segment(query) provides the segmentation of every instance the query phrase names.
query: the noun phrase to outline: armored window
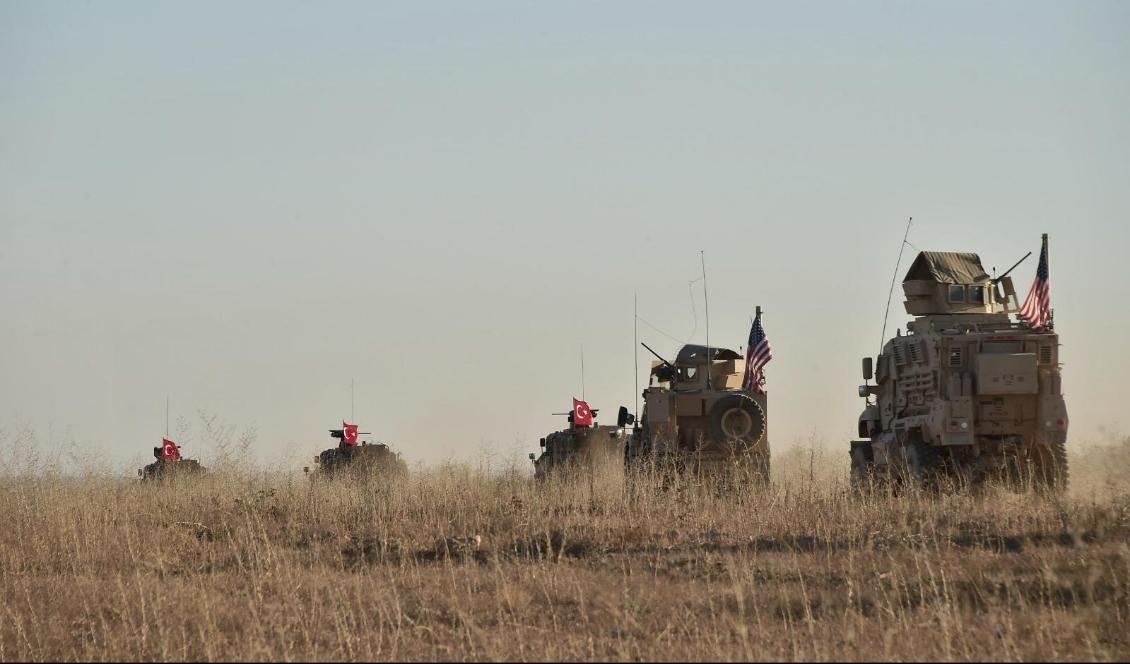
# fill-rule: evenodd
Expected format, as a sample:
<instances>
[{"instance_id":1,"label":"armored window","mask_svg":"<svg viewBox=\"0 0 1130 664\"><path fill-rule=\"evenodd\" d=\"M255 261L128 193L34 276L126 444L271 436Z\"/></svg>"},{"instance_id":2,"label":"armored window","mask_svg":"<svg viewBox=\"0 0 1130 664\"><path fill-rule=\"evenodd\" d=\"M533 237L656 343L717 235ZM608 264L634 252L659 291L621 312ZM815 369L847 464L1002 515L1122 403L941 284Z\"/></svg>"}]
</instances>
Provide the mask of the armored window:
<instances>
[{"instance_id":1,"label":"armored window","mask_svg":"<svg viewBox=\"0 0 1130 664\"><path fill-rule=\"evenodd\" d=\"M985 304L985 288L982 286L969 286L969 302L973 304Z\"/></svg>"},{"instance_id":2,"label":"armored window","mask_svg":"<svg viewBox=\"0 0 1130 664\"><path fill-rule=\"evenodd\" d=\"M961 285L950 285L948 288L948 300L951 302L965 302L965 287Z\"/></svg>"},{"instance_id":3,"label":"armored window","mask_svg":"<svg viewBox=\"0 0 1130 664\"><path fill-rule=\"evenodd\" d=\"M683 367L679 369L679 376L681 381L694 381L697 375L697 367Z\"/></svg>"},{"instance_id":4,"label":"armored window","mask_svg":"<svg viewBox=\"0 0 1130 664\"><path fill-rule=\"evenodd\" d=\"M1053 359L1053 347L1050 345L1040 345L1038 353L1038 360L1039 364L1046 365L1051 364Z\"/></svg>"},{"instance_id":5,"label":"armored window","mask_svg":"<svg viewBox=\"0 0 1130 664\"><path fill-rule=\"evenodd\" d=\"M948 361L948 366L953 367L960 367L963 362L963 351L962 347L958 346L949 348Z\"/></svg>"}]
</instances>

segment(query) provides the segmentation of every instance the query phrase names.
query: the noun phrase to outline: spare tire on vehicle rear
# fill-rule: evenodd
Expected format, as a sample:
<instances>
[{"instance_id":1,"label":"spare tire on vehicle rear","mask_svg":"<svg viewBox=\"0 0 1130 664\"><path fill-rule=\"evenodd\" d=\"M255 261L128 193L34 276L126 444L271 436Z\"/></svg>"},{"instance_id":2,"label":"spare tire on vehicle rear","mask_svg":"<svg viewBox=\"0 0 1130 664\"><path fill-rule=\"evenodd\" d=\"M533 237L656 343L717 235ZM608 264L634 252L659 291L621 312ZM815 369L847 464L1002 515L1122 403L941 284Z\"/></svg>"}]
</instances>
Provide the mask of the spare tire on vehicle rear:
<instances>
[{"instance_id":1,"label":"spare tire on vehicle rear","mask_svg":"<svg viewBox=\"0 0 1130 664\"><path fill-rule=\"evenodd\" d=\"M708 426L711 437L715 442L732 445L738 448L749 448L761 441L765 432L765 417L763 409L751 396L743 393L734 393L719 399L708 412Z\"/></svg>"}]
</instances>

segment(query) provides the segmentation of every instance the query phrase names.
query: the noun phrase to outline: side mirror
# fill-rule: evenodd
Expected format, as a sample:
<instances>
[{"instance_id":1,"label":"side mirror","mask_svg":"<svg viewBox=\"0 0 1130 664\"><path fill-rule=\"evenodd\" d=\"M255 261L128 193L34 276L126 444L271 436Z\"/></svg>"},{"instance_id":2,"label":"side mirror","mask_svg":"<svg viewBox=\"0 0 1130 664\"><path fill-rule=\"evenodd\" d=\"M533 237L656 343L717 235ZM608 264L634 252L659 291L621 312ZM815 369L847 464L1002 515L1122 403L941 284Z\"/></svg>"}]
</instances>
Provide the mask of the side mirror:
<instances>
[{"instance_id":1,"label":"side mirror","mask_svg":"<svg viewBox=\"0 0 1130 664\"><path fill-rule=\"evenodd\" d=\"M633 414L629 413L627 407L621 406L619 409L617 419L617 428L623 428L627 425L634 424L635 420L635 416Z\"/></svg>"},{"instance_id":2,"label":"side mirror","mask_svg":"<svg viewBox=\"0 0 1130 664\"><path fill-rule=\"evenodd\" d=\"M545 437L541 438L539 442L539 446L543 448L546 446Z\"/></svg>"},{"instance_id":3,"label":"side mirror","mask_svg":"<svg viewBox=\"0 0 1130 664\"><path fill-rule=\"evenodd\" d=\"M535 460L535 453L529 453L529 455L528 456L531 461Z\"/></svg>"},{"instance_id":4,"label":"side mirror","mask_svg":"<svg viewBox=\"0 0 1130 664\"><path fill-rule=\"evenodd\" d=\"M873 377L873 359L870 357L866 357L862 359L862 372L864 380L871 380Z\"/></svg>"},{"instance_id":5,"label":"side mirror","mask_svg":"<svg viewBox=\"0 0 1130 664\"><path fill-rule=\"evenodd\" d=\"M139 477L143 477L143 469L141 469L139 468L137 472L137 473Z\"/></svg>"}]
</instances>

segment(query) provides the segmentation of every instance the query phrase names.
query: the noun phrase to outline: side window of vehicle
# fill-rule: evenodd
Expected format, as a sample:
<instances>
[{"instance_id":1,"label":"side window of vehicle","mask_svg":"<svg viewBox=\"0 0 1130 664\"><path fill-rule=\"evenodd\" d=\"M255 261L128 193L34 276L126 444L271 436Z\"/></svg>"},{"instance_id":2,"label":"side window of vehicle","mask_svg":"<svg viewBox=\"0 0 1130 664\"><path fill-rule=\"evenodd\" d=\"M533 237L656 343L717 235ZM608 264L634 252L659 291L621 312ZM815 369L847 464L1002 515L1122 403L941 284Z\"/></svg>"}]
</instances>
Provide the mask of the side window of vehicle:
<instances>
[{"instance_id":1,"label":"side window of vehicle","mask_svg":"<svg viewBox=\"0 0 1130 664\"><path fill-rule=\"evenodd\" d=\"M969 302L973 304L985 304L985 288L982 286L969 286Z\"/></svg>"},{"instance_id":2,"label":"side window of vehicle","mask_svg":"<svg viewBox=\"0 0 1130 664\"><path fill-rule=\"evenodd\" d=\"M961 285L950 285L948 289L948 298L949 302L965 302L965 287Z\"/></svg>"}]
</instances>

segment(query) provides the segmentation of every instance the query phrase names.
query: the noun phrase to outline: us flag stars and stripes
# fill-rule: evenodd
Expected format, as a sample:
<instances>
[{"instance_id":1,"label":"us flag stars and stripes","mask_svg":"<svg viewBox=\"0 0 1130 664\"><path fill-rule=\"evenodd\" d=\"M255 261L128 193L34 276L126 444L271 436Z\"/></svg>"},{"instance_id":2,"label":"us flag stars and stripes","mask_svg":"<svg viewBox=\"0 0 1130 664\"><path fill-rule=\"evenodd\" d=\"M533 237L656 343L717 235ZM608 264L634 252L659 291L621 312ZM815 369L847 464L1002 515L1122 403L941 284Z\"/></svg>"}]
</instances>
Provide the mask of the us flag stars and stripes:
<instances>
[{"instance_id":1,"label":"us flag stars and stripes","mask_svg":"<svg viewBox=\"0 0 1130 664\"><path fill-rule=\"evenodd\" d=\"M773 358L771 348L761 322L761 313L759 309L752 325L747 347L746 358L746 369L742 389L748 391L756 391L760 393L765 393L765 385L764 366Z\"/></svg>"},{"instance_id":2,"label":"us flag stars and stripes","mask_svg":"<svg viewBox=\"0 0 1130 664\"><path fill-rule=\"evenodd\" d=\"M1050 298L1049 289L1048 248L1047 237L1045 233L1042 238L1042 247L1035 279L1026 300L1018 312L1018 318L1028 323L1031 329L1039 332L1047 329L1051 320Z\"/></svg>"}]
</instances>

